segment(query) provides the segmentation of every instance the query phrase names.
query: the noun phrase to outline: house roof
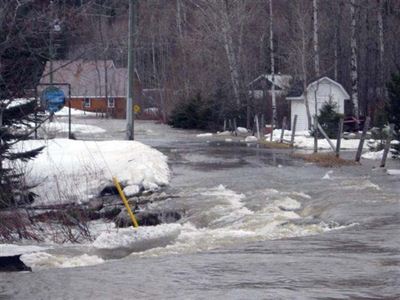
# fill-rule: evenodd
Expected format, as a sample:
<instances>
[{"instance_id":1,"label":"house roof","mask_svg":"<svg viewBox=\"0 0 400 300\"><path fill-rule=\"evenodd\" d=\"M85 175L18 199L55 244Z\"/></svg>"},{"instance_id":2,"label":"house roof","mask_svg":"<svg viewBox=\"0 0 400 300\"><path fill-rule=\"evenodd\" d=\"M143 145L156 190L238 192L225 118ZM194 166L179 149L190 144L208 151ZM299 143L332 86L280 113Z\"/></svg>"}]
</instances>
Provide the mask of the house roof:
<instances>
[{"instance_id":1,"label":"house roof","mask_svg":"<svg viewBox=\"0 0 400 300\"><path fill-rule=\"evenodd\" d=\"M292 85L287 95L286 100L292 101L293 100L301 100L305 97L303 97L304 91L302 83L299 81ZM337 82L328 77L324 76L312 82L306 87L308 91L311 87L320 83L323 81L327 81L331 84L336 85L344 94L346 98L350 98L349 94L347 92L340 83Z\"/></svg>"},{"instance_id":2,"label":"house roof","mask_svg":"<svg viewBox=\"0 0 400 300\"><path fill-rule=\"evenodd\" d=\"M252 87L254 89L258 89L263 90L267 87L269 90L272 86L272 75L270 74L262 74L248 84L248 86ZM289 75L275 74L274 77L275 88L278 90L287 90L290 86L292 78L293 77ZM264 87L263 85L264 82Z\"/></svg>"},{"instance_id":3,"label":"house roof","mask_svg":"<svg viewBox=\"0 0 400 300\"><path fill-rule=\"evenodd\" d=\"M107 96L126 96L127 74L127 68L116 68L112 60L100 60L96 61L80 60L71 61L59 60L57 61L53 61L53 82L58 83L67 83L71 84L71 97L106 97L106 77L107 79ZM50 63L47 61L40 83L50 83Z\"/></svg>"},{"instance_id":4,"label":"house roof","mask_svg":"<svg viewBox=\"0 0 400 300\"><path fill-rule=\"evenodd\" d=\"M290 98L294 98L301 97L304 91L302 83L300 81L296 81L290 88L288 91L286 98L286 99Z\"/></svg>"}]
</instances>

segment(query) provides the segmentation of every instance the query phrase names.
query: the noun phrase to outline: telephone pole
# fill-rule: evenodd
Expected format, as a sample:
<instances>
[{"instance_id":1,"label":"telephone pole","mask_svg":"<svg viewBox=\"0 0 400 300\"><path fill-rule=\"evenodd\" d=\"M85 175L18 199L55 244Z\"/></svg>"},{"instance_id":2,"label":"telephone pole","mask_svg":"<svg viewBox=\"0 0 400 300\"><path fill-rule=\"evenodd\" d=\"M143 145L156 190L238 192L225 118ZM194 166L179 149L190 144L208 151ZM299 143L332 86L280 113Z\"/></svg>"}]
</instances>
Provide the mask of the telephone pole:
<instances>
[{"instance_id":1,"label":"telephone pole","mask_svg":"<svg viewBox=\"0 0 400 300\"><path fill-rule=\"evenodd\" d=\"M136 0L130 0L129 5L129 29L128 52L128 80L127 103L126 108L127 130L127 140L134 140L134 120L133 107L134 85L134 71L135 73L134 64L134 47L135 49L134 43L135 25L134 14L135 4Z\"/></svg>"},{"instance_id":2,"label":"telephone pole","mask_svg":"<svg viewBox=\"0 0 400 300\"><path fill-rule=\"evenodd\" d=\"M51 85L53 82L53 37L54 31L53 33L54 27L54 16L53 1L50 1L50 20L49 43L49 61L50 75L49 73L50 79L49 77Z\"/></svg>"}]
</instances>

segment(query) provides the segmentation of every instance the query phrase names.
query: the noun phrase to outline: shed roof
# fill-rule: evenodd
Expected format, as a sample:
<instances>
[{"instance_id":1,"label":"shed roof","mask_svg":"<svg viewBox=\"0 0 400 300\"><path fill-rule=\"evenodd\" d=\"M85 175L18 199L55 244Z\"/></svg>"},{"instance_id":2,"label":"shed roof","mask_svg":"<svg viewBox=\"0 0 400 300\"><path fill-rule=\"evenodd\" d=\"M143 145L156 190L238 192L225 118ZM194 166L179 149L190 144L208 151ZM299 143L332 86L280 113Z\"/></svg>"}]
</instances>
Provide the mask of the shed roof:
<instances>
[{"instance_id":1,"label":"shed roof","mask_svg":"<svg viewBox=\"0 0 400 300\"><path fill-rule=\"evenodd\" d=\"M302 83L298 80L296 83L292 85L287 95L286 100L292 101L293 100L299 100L303 99L304 89ZM351 98L350 97L346 90L345 90L341 84L326 76L324 76L312 82L307 86L307 90L308 90L313 86L325 81L329 82L329 83L337 86L344 94L347 99Z\"/></svg>"},{"instance_id":2,"label":"shed roof","mask_svg":"<svg viewBox=\"0 0 400 300\"><path fill-rule=\"evenodd\" d=\"M248 84L251 88L263 90L267 87L269 90L272 86L272 74L262 74ZM287 90L290 86L292 78L292 76L288 75L279 74L275 74L274 77L275 88L278 90ZM262 86L262 81L264 81L264 86Z\"/></svg>"}]
</instances>

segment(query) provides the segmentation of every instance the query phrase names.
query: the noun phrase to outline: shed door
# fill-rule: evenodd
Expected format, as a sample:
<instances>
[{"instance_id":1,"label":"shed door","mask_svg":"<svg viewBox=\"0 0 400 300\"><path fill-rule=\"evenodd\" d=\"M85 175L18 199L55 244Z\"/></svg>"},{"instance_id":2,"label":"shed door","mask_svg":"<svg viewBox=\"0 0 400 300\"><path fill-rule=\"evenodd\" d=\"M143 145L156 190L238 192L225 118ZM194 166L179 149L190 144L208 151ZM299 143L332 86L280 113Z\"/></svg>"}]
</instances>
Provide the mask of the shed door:
<instances>
[{"instance_id":1,"label":"shed door","mask_svg":"<svg viewBox=\"0 0 400 300\"><path fill-rule=\"evenodd\" d=\"M306 110L305 106L303 101L299 101L293 100L291 102L291 124L293 129L293 125L294 115L297 114L297 118L296 131L303 131L308 130L308 124Z\"/></svg>"}]
</instances>

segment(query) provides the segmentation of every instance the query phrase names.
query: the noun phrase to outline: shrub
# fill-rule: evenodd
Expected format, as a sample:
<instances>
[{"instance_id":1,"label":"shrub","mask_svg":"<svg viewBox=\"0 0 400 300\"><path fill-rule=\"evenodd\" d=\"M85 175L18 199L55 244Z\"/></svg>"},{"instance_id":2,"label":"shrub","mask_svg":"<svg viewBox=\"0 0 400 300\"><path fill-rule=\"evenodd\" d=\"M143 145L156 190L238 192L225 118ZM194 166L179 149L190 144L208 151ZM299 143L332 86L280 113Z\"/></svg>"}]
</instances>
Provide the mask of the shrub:
<instances>
[{"instance_id":1,"label":"shrub","mask_svg":"<svg viewBox=\"0 0 400 300\"><path fill-rule=\"evenodd\" d=\"M177 105L171 114L169 124L176 128L191 129L205 129L209 116L207 114L208 110L202 98L200 92L196 96L188 100L177 104Z\"/></svg>"},{"instance_id":2,"label":"shrub","mask_svg":"<svg viewBox=\"0 0 400 300\"><path fill-rule=\"evenodd\" d=\"M320 110L318 117L318 121L321 126L329 137L332 138L337 138L339 121L342 116L341 114L337 113L336 108L336 104L331 102L328 102L324 104Z\"/></svg>"}]
</instances>

